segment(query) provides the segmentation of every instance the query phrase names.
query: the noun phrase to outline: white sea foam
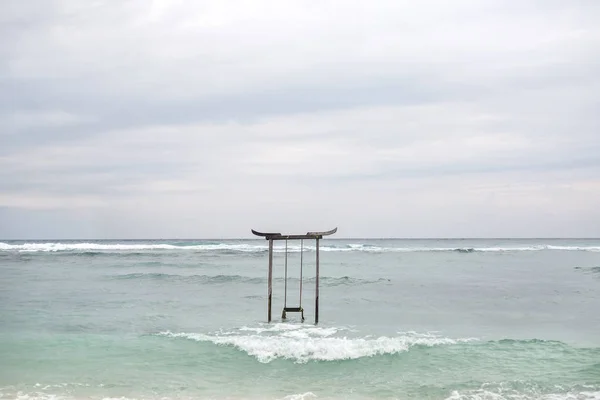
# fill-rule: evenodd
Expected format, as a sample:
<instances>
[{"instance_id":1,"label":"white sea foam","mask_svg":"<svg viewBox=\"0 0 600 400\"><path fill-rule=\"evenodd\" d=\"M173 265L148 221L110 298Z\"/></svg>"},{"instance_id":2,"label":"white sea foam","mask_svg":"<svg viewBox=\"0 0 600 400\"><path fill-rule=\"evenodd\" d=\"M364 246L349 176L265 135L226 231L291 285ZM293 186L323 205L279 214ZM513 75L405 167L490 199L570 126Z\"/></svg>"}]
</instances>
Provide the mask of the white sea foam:
<instances>
[{"instance_id":1,"label":"white sea foam","mask_svg":"<svg viewBox=\"0 0 600 400\"><path fill-rule=\"evenodd\" d=\"M6 395L0 392L0 399L13 400L72 400L95 399L93 398L104 400L146 400L150 399L159 400L192 400L200 398L213 399L237 399L238 397L225 396L219 397L221 396L182 396L178 395L173 397L160 396L156 395L146 396L141 396L137 398L129 397L104 397L86 396L74 397L73 395L64 393L56 394L41 392L31 392L29 393L21 392ZM316 399L319 397L310 391L305 393L293 394L281 398L281 400L305 400ZM243 396L238 398L241 400L244 399L252 399L252 397ZM257 397L257 399L271 398L270 396L262 397Z\"/></svg>"},{"instance_id":2,"label":"white sea foam","mask_svg":"<svg viewBox=\"0 0 600 400\"><path fill-rule=\"evenodd\" d=\"M213 252L228 251L250 253L264 252L268 250L267 246L262 244L232 243L181 245L162 243L153 244L147 243L134 244L130 243L64 243L58 242L36 243L24 243L14 244L0 242L0 251L35 252L124 252L147 251L200 251ZM347 245L337 245L321 246L320 250L326 252L357 252L374 253L397 252L403 253L420 252L462 252L466 253L477 252L519 252L542 251L577 251L600 252L600 246L562 246L541 244L537 245L514 247L467 247L463 248L451 247L384 247L361 244L349 244ZM293 253L301 252L302 247L295 245L288 247L288 252ZM274 247L274 252L279 253L285 252L285 248L282 244ZM304 251L315 251L315 246L304 246Z\"/></svg>"},{"instance_id":3,"label":"white sea foam","mask_svg":"<svg viewBox=\"0 0 600 400\"><path fill-rule=\"evenodd\" d=\"M445 400L600 400L600 391L574 391L563 393L559 393L541 394L533 392L531 393L525 393L517 391L492 391L484 389L477 389L479 390L461 391L453 391L451 395Z\"/></svg>"},{"instance_id":4,"label":"white sea foam","mask_svg":"<svg viewBox=\"0 0 600 400\"><path fill-rule=\"evenodd\" d=\"M317 397L314 393L310 392L305 392L307 393L289 395L284 397L282 400L305 400L317 398Z\"/></svg>"},{"instance_id":5,"label":"white sea foam","mask_svg":"<svg viewBox=\"0 0 600 400\"><path fill-rule=\"evenodd\" d=\"M222 332L215 334L162 332L158 335L173 338L182 338L202 342L209 342L219 345L234 347L254 357L262 363L268 363L276 359L289 359L299 363L305 363L309 361L328 361L345 360L389 354L395 354L408 351L411 346L420 345L425 346L448 345L477 340L472 338L464 339L453 339L441 337L431 334L423 334L401 333L395 337L360 337L356 338L344 337L332 337L340 329L334 328L306 327L292 329L290 325L278 324L276 328L269 330L262 328L251 328L245 327L236 331ZM249 331L253 334L243 334Z\"/></svg>"},{"instance_id":6,"label":"white sea foam","mask_svg":"<svg viewBox=\"0 0 600 400\"><path fill-rule=\"evenodd\" d=\"M288 323L278 323L272 324L262 325L258 327L250 327L244 326L238 329L241 331L246 331L258 333L271 332L284 332L294 330L298 330L303 328L301 325ZM234 331L229 333L235 333Z\"/></svg>"},{"instance_id":7,"label":"white sea foam","mask_svg":"<svg viewBox=\"0 0 600 400\"><path fill-rule=\"evenodd\" d=\"M574 391L563 393L551 393L547 394L531 393L524 393L516 391L501 393L480 389L482 390L462 391L454 391L445 400L600 400L600 391ZM53 394L41 392L35 392L29 393L19 392L2 398L20 400L73 400L78 399L71 395L65 394ZM320 398L312 392L285 395L281 400L307 400ZM101 400L136 400L138 399L127 397L102 397ZM167 400L171 398L167 397L143 396L139 399L154 399ZM181 395L172 398L175 399L182 399ZM196 397L189 397L190 400ZM211 398L220 398L218 397L208 397ZM223 398L232 398L223 396Z\"/></svg>"},{"instance_id":8,"label":"white sea foam","mask_svg":"<svg viewBox=\"0 0 600 400\"><path fill-rule=\"evenodd\" d=\"M244 326L239 329L240 332L253 332L257 334L270 333L278 333L282 336L289 337L294 337L301 338L313 336L320 337L326 337L331 336L340 331L347 330L344 328L339 328L331 327L327 328L315 327L305 327L297 324L285 323L279 323L275 324L257 327L248 327ZM235 330L227 332L221 332L221 334L232 335L236 334Z\"/></svg>"},{"instance_id":9,"label":"white sea foam","mask_svg":"<svg viewBox=\"0 0 600 400\"><path fill-rule=\"evenodd\" d=\"M20 391L10 398L17 400L55 400L72 399L72 397L63 395L51 394L43 392L39 392L25 393Z\"/></svg>"},{"instance_id":10,"label":"white sea foam","mask_svg":"<svg viewBox=\"0 0 600 400\"><path fill-rule=\"evenodd\" d=\"M94 243L56 243L52 242L44 243L35 243L9 244L0 242L0 251L39 252L57 252L80 251L103 251L107 252L116 251L120 252L135 251L174 250L218 251L229 250L243 252L252 252L265 251L269 248L265 246L244 244L209 244L182 246L167 244L116 244Z\"/></svg>"},{"instance_id":11,"label":"white sea foam","mask_svg":"<svg viewBox=\"0 0 600 400\"><path fill-rule=\"evenodd\" d=\"M15 250L23 252L47 252L70 251L107 251L105 250L122 251L149 250L169 250L178 248L172 245L164 244L148 245L150 244L109 244L87 243L50 243L35 243L13 244L0 243L0 250Z\"/></svg>"},{"instance_id":12,"label":"white sea foam","mask_svg":"<svg viewBox=\"0 0 600 400\"><path fill-rule=\"evenodd\" d=\"M20 391L15 394L4 397L0 394L0 399L29 400L82 400L83 398L88 399L94 397L73 397L72 395L63 393L61 394L57 394L42 392L35 392L27 393ZM132 398L122 397L103 397L102 400L138 400ZM166 398L162 398L159 400L166 400Z\"/></svg>"},{"instance_id":13,"label":"white sea foam","mask_svg":"<svg viewBox=\"0 0 600 400\"><path fill-rule=\"evenodd\" d=\"M600 246L557 246L547 245L549 246L545 246L550 250L556 250L575 251L583 251L600 252Z\"/></svg>"}]
</instances>

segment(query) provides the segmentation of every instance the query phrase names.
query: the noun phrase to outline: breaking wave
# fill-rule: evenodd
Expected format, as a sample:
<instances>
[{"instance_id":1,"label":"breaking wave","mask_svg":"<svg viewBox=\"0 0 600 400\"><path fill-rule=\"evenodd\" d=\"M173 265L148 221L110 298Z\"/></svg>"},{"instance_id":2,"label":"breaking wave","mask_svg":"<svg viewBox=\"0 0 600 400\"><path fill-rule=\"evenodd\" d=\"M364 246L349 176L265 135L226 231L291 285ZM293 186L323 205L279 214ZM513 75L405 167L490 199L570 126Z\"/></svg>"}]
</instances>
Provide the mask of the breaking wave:
<instances>
[{"instance_id":1,"label":"breaking wave","mask_svg":"<svg viewBox=\"0 0 600 400\"><path fill-rule=\"evenodd\" d=\"M580 387L570 388L566 391L560 392L558 391L563 388L557 385L556 391L545 394L543 388L539 388L535 385L526 385L525 387L511 388L512 385L502 384L484 384L480 389L462 390L453 390L450 396L444 400L600 400L600 392L596 386L586 385L581 385Z\"/></svg>"},{"instance_id":2,"label":"breaking wave","mask_svg":"<svg viewBox=\"0 0 600 400\"><path fill-rule=\"evenodd\" d=\"M559 385L553 390L544 394L545 390L538 388L534 385L519 389L505 389L499 388L492 384L485 384L480 389L460 390L448 389L449 395L437 397L426 396L427 398L444 400L600 400L600 391L597 386L589 385L581 385L573 387L564 388ZM30 391L19 391L9 388L0 388L0 397L8 399L31 400L73 400L84 397L76 397L60 385L49 385L43 386L38 384ZM227 399L238 398L229 396L215 397L194 396L186 397L175 395L170 396L146 395L131 397L111 397L107 394L99 396L85 396L85 398L104 400L140 400L144 399L169 400L175 400L201 398ZM322 398L326 399L345 398L345 396L321 396L309 391L308 392L286 395L285 396L264 394L261 398L266 399L291 400L309 400ZM102 388L103 384L97 387ZM80 385L89 387L90 385ZM240 399L249 397L239 397Z\"/></svg>"},{"instance_id":3,"label":"breaking wave","mask_svg":"<svg viewBox=\"0 0 600 400\"><path fill-rule=\"evenodd\" d=\"M8 243L0 242L0 252L45 253L51 252L70 253L93 256L104 253L132 253L141 254L149 252L182 251L187 251L225 253L259 253L268 252L267 244L233 243L200 243L183 245L179 244L159 243L69 243L56 242L36 243ZM329 252L398 253L425 252L452 252L465 253L488 252L520 252L543 251L575 251L600 252L600 246L560 246L543 244L526 246L456 247L410 247L404 246L388 247L364 244L328 244L320 246L320 251ZM302 248L298 245L288 245L288 253L298 253ZM285 252L285 247L277 244L274 248L274 252L281 253ZM315 251L315 246L305 246L303 251Z\"/></svg>"},{"instance_id":4,"label":"breaking wave","mask_svg":"<svg viewBox=\"0 0 600 400\"><path fill-rule=\"evenodd\" d=\"M376 338L370 336L354 338L336 335L345 329L335 328L307 327L291 324L282 324L265 327L243 327L237 330L220 332L213 334L191 333L176 333L169 331L159 332L159 336L205 342L209 342L219 346L228 346L244 352L262 363L268 363L277 359L285 359L292 360L297 363L306 363L310 361L334 361L349 360L388 354L392 355L408 351L412 346L427 346L450 345L477 340L472 338L464 339L453 339L437 336L432 334L402 333L395 337L387 337L383 336Z\"/></svg>"},{"instance_id":5,"label":"breaking wave","mask_svg":"<svg viewBox=\"0 0 600 400\"><path fill-rule=\"evenodd\" d=\"M91 252L92 255L96 252L120 252L143 251L195 250L200 251L222 251L233 250L239 252L247 252L268 251L267 246L244 244L227 244L223 243L215 244L182 245L166 244L139 244L97 243L62 243L58 242L38 243L9 244L0 242L0 251L39 252Z\"/></svg>"}]
</instances>

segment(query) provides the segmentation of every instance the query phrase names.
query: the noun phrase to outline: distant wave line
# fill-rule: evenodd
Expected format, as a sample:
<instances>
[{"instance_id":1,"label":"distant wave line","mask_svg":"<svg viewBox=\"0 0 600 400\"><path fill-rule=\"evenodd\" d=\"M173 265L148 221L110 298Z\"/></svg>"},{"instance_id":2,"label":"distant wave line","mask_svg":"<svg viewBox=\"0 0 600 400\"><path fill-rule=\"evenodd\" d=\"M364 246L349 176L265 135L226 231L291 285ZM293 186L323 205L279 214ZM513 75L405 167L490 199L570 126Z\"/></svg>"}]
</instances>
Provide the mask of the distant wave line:
<instances>
[{"instance_id":1,"label":"distant wave line","mask_svg":"<svg viewBox=\"0 0 600 400\"><path fill-rule=\"evenodd\" d=\"M109 279L133 280L138 279L174 281L192 283L204 283L208 284L231 283L239 282L241 283L260 284L266 282L266 278L260 277L252 277L237 275L186 275L162 273L142 272L134 273L111 275L108 276ZM339 277L333 277L321 276L320 283L325 286L356 285L383 283L390 282L390 279L382 278L372 280L353 278L347 276ZM314 282L315 277L304 279L305 282ZM288 278L288 281L299 281L299 278ZM284 278L274 278L274 281L284 281Z\"/></svg>"},{"instance_id":2,"label":"distant wave line","mask_svg":"<svg viewBox=\"0 0 600 400\"><path fill-rule=\"evenodd\" d=\"M201 244L179 245L165 243L161 244L77 243L64 243L58 242L13 244L0 242L0 252L47 253L80 253L84 252L90 255L105 253L184 251L227 253L260 253L269 251L266 245L220 243L216 244ZM364 244L347 244L343 245L322 245L319 250L326 252L353 252L376 253L444 252L474 253L483 252L496 252L500 253L511 252L544 251L577 251L600 252L600 246L563 246L542 244L537 245L513 247L386 247ZM301 247L297 245L288 245L288 252L297 253L301 251ZM279 253L285 252L285 247L278 246L274 248L274 252ZM305 246L303 250L313 252L316 250L314 246Z\"/></svg>"}]
</instances>

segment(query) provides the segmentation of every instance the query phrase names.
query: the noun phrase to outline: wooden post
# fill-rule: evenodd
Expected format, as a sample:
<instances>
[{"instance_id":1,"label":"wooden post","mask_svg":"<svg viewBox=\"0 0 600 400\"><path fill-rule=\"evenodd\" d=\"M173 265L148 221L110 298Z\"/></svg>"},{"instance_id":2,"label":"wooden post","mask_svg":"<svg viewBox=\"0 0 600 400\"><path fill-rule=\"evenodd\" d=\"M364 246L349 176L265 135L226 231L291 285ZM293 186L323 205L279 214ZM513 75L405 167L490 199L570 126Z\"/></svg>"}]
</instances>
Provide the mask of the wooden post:
<instances>
[{"instance_id":1,"label":"wooden post","mask_svg":"<svg viewBox=\"0 0 600 400\"><path fill-rule=\"evenodd\" d=\"M315 298L315 325L318 324L319 314L319 240L317 237L316 242L316 286L315 293L316 297Z\"/></svg>"},{"instance_id":2,"label":"wooden post","mask_svg":"<svg viewBox=\"0 0 600 400\"><path fill-rule=\"evenodd\" d=\"M269 252L268 287L268 321L270 324L272 317L271 319L272 313L272 280L273 258L273 240L269 238Z\"/></svg>"}]
</instances>

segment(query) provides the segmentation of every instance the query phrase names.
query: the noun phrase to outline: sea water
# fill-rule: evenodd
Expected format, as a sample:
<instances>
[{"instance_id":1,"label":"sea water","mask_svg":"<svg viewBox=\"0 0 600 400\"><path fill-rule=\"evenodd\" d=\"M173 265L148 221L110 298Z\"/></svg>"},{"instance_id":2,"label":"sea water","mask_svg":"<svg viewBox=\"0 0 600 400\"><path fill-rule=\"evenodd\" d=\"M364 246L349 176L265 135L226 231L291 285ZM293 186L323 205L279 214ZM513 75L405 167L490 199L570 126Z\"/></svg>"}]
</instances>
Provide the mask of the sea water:
<instances>
[{"instance_id":1,"label":"sea water","mask_svg":"<svg viewBox=\"0 0 600 400\"><path fill-rule=\"evenodd\" d=\"M347 240L325 239L321 241L319 323L315 326L315 242L294 242L288 242L287 281L285 242L275 243L272 323L267 323L268 246L265 240L0 241L0 398L5 399L340 399L578 399L600 399L600 240ZM297 313L289 313L286 321L280 320L283 306L305 308L304 324Z\"/></svg>"}]
</instances>

